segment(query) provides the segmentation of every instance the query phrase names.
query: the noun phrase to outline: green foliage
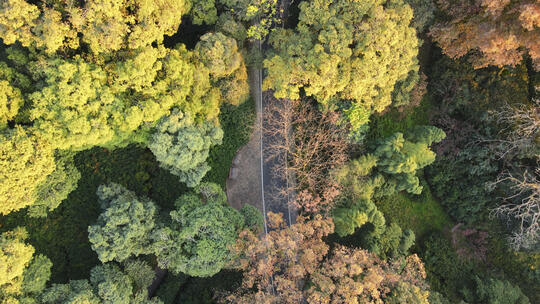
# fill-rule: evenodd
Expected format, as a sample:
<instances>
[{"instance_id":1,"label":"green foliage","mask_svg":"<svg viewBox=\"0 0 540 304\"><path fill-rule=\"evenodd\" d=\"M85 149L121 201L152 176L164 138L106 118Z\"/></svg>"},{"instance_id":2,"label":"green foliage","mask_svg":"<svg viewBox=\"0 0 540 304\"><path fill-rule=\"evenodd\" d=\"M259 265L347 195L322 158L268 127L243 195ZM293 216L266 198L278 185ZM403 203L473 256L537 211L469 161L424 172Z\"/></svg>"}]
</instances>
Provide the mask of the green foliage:
<instances>
[{"instance_id":1,"label":"green foliage","mask_svg":"<svg viewBox=\"0 0 540 304\"><path fill-rule=\"evenodd\" d=\"M508 281L504 281L492 278L483 279L476 277L475 279L476 287L473 294L470 295L473 297L466 297L466 300L477 303L496 304L500 303L517 304L529 304L530 302L528 298L524 295L518 286L514 285Z\"/></svg>"},{"instance_id":2,"label":"green foliage","mask_svg":"<svg viewBox=\"0 0 540 304\"><path fill-rule=\"evenodd\" d=\"M228 37L223 34L218 32L219 33L208 33L200 37L200 40L195 47L194 53L209 70L212 76L218 78L230 75L240 67L242 63L242 57L238 50L236 41L232 38Z\"/></svg>"},{"instance_id":3,"label":"green foliage","mask_svg":"<svg viewBox=\"0 0 540 304\"><path fill-rule=\"evenodd\" d=\"M235 39L218 32L219 33L208 33L202 36L195 47L194 53L209 71L215 85L220 88L222 97L226 101L233 104L242 104L249 96L249 86L247 80L247 73L242 56L238 49L237 44Z\"/></svg>"},{"instance_id":4,"label":"green foliage","mask_svg":"<svg viewBox=\"0 0 540 304\"><path fill-rule=\"evenodd\" d=\"M0 234L0 302L7 304L16 304L20 303L24 304L37 303L32 299L43 290L50 277L52 264L48 258L42 255L33 256L34 252L34 247L25 243L27 236L26 230L22 228L16 228L15 230L6 232Z\"/></svg>"},{"instance_id":5,"label":"green foliage","mask_svg":"<svg viewBox=\"0 0 540 304\"><path fill-rule=\"evenodd\" d=\"M247 37L246 29L242 23L235 20L233 15L230 13L222 13L219 17L216 24L216 29L220 32L235 39L237 42L240 48L242 48L244 42Z\"/></svg>"},{"instance_id":6,"label":"green foliage","mask_svg":"<svg viewBox=\"0 0 540 304\"><path fill-rule=\"evenodd\" d=\"M192 0L192 6L190 11L190 15L192 19L193 24L200 25L204 23L210 25L215 24L218 18L217 14L217 10L215 6L215 0Z\"/></svg>"},{"instance_id":7,"label":"green foliage","mask_svg":"<svg viewBox=\"0 0 540 304\"><path fill-rule=\"evenodd\" d=\"M90 280L72 280L65 284L54 284L49 288L45 290L41 297L41 302L45 304L55 304L59 303L64 304L86 303L91 304L130 304L134 303L147 304L163 304L157 299L148 299L146 286L143 287L136 284L141 282L130 276L133 272L127 274L114 264L105 264L94 267L91 272ZM144 266L146 275L151 275L152 273L149 266Z\"/></svg>"},{"instance_id":8,"label":"green foliage","mask_svg":"<svg viewBox=\"0 0 540 304\"><path fill-rule=\"evenodd\" d=\"M157 209L154 203L147 199L138 199L134 193L117 184L101 185L97 191L100 204L103 210L98 219L96 224L88 227L88 237L93 249L97 253L99 258L103 263L114 260L121 262L132 256L152 253L151 236L155 228L155 221Z\"/></svg>"},{"instance_id":9,"label":"green foliage","mask_svg":"<svg viewBox=\"0 0 540 304\"><path fill-rule=\"evenodd\" d=\"M397 191L405 190L410 193L416 194L420 194L422 190L418 177L415 175L417 170L421 169L434 162L436 154L429 149L429 145L435 142L439 142L445 137L445 133L441 130L437 128L429 126L417 127L408 133L405 139L402 133L397 133L383 141L375 150L374 155L378 158L377 165L377 169L386 174L391 176L390 184L389 191L393 188Z\"/></svg>"},{"instance_id":10,"label":"green foliage","mask_svg":"<svg viewBox=\"0 0 540 304\"><path fill-rule=\"evenodd\" d=\"M417 32L421 33L427 28L432 25L435 17L435 13L437 9L436 5L434 0L406 0L407 3L412 7L414 14L411 24L416 28Z\"/></svg>"},{"instance_id":11,"label":"green foliage","mask_svg":"<svg viewBox=\"0 0 540 304\"><path fill-rule=\"evenodd\" d=\"M79 180L81 175L75 166L73 160L74 154L67 152L63 152L57 151L55 159L56 169L37 187L36 192L37 197L36 202L28 208L28 212L29 216L38 217L42 217L47 215L47 213L57 208L77 186Z\"/></svg>"},{"instance_id":12,"label":"green foliage","mask_svg":"<svg viewBox=\"0 0 540 304\"><path fill-rule=\"evenodd\" d=\"M260 210L253 206L246 203L240 210L240 212L243 216L246 228L252 230L256 235L263 232L264 228L264 220L260 211Z\"/></svg>"},{"instance_id":13,"label":"green foliage","mask_svg":"<svg viewBox=\"0 0 540 304\"><path fill-rule=\"evenodd\" d=\"M426 172L434 193L440 200L445 209L456 221L468 223L479 223L488 220L489 210L493 206L495 193L486 184L495 179L496 175L499 170L499 166L493 153L485 147L479 146L471 146L461 150L454 156L444 156L437 160Z\"/></svg>"},{"instance_id":14,"label":"green foliage","mask_svg":"<svg viewBox=\"0 0 540 304\"><path fill-rule=\"evenodd\" d=\"M295 99L300 98L300 88L308 96L312 96L324 104L335 103L338 99L353 100L350 111L362 113L376 111L383 111L391 102L391 94L396 83L407 78L409 71L418 69L416 57L418 43L415 30L409 26L413 11L402 1L360 1L335 0L331 1L313 1L301 3L299 21L296 30L275 29L270 38L270 42L276 51L268 56L264 63L269 75L264 80L263 87L275 89L275 97ZM365 118L360 120L367 122Z\"/></svg>"},{"instance_id":15,"label":"green foliage","mask_svg":"<svg viewBox=\"0 0 540 304\"><path fill-rule=\"evenodd\" d=\"M460 292L464 287L472 285L472 275L474 271L472 264L459 258L455 250L451 246L451 242L440 234L433 234L422 243L421 257L426 267L427 279L432 290L440 292L453 302L457 302L461 297Z\"/></svg>"},{"instance_id":16,"label":"green foliage","mask_svg":"<svg viewBox=\"0 0 540 304\"><path fill-rule=\"evenodd\" d=\"M185 283L189 278L187 275L181 273L176 275L170 272L168 272L164 278L157 291L156 292L156 297L158 298L166 304L174 304L176 301L176 297L179 291Z\"/></svg>"},{"instance_id":17,"label":"green foliage","mask_svg":"<svg viewBox=\"0 0 540 304\"><path fill-rule=\"evenodd\" d=\"M456 117L478 121L484 114L488 110L507 103L514 104L529 103L529 78L526 65L520 65L513 68L499 68L493 67L476 70L465 60L453 60L443 55L439 60L434 63L431 78L431 88L442 108Z\"/></svg>"},{"instance_id":18,"label":"green foliage","mask_svg":"<svg viewBox=\"0 0 540 304\"><path fill-rule=\"evenodd\" d=\"M378 208L389 221L397 224L404 229L410 229L414 232L418 239L422 239L431 232L438 231L442 231L451 225L451 221L449 216L433 195L430 188L426 183L425 179L421 178L420 181L424 191L419 195L414 195L407 193L397 193L377 199L376 203Z\"/></svg>"},{"instance_id":19,"label":"green foliage","mask_svg":"<svg viewBox=\"0 0 540 304\"><path fill-rule=\"evenodd\" d=\"M155 274L155 272L145 261L137 259L129 260L123 263L124 267L124 273L131 279L134 288L137 292L142 291L148 288L152 284Z\"/></svg>"},{"instance_id":20,"label":"green foliage","mask_svg":"<svg viewBox=\"0 0 540 304\"><path fill-rule=\"evenodd\" d=\"M29 96L33 104L30 117L39 131L40 136L55 142L55 147L63 149L73 148L78 150L97 145L116 146L135 141L144 141L144 134L148 133L149 126L163 116L174 106L189 110L192 114L212 118L217 114L219 96L213 93L205 69L198 70L192 62L191 54L182 46L176 49L166 49L160 46L156 48L148 47L126 53L120 61L115 61L102 65L85 61L77 57L73 59L48 59L45 67L38 70L32 69L44 82L43 88ZM135 131L141 133L138 140L134 135Z\"/></svg>"},{"instance_id":21,"label":"green foliage","mask_svg":"<svg viewBox=\"0 0 540 304\"><path fill-rule=\"evenodd\" d=\"M101 300L95 295L90 284L87 280L73 280L66 284L54 284L50 287L45 290L41 297L41 302L45 304L57 304L55 303L68 304L82 303L89 304L101 304Z\"/></svg>"},{"instance_id":22,"label":"green foliage","mask_svg":"<svg viewBox=\"0 0 540 304\"><path fill-rule=\"evenodd\" d=\"M411 304L428 304L432 301L428 301L429 295L429 291L420 289L420 288L409 283L403 282L398 282L396 287L392 291L390 295L386 300L385 303L392 304L400 304L404 303Z\"/></svg>"},{"instance_id":23,"label":"green foliage","mask_svg":"<svg viewBox=\"0 0 540 304\"><path fill-rule=\"evenodd\" d=\"M411 70L405 79L400 81L396 82L394 89L392 93L392 106L397 107L407 105L409 105L411 92L420 80L420 76L418 74L418 70Z\"/></svg>"},{"instance_id":24,"label":"green foliage","mask_svg":"<svg viewBox=\"0 0 540 304\"><path fill-rule=\"evenodd\" d=\"M380 237L377 238L377 242L373 246L372 251L376 253L383 258L390 257L394 257L403 256L407 255L408 251L414 243L415 239L415 235L412 231L408 229L403 231L399 225L395 223L390 223L392 224L388 225Z\"/></svg>"},{"instance_id":25,"label":"green foliage","mask_svg":"<svg viewBox=\"0 0 540 304\"><path fill-rule=\"evenodd\" d=\"M46 256L42 255L36 255L32 260L24 272L23 275L22 289L21 290L23 294L31 294L35 295L41 293L45 289L47 281L48 281L51 275L52 262Z\"/></svg>"},{"instance_id":26,"label":"green foliage","mask_svg":"<svg viewBox=\"0 0 540 304\"><path fill-rule=\"evenodd\" d=\"M53 151L49 143L40 139L33 134L18 126L14 129L6 129L0 132L0 214L7 214L33 204L37 200L36 190L36 186L44 182L49 174L55 170Z\"/></svg>"},{"instance_id":27,"label":"green foliage","mask_svg":"<svg viewBox=\"0 0 540 304\"><path fill-rule=\"evenodd\" d=\"M205 183L196 188L196 192L183 195L176 202L176 209L170 212L170 222L156 233L155 239L156 253L159 265L176 273L182 272L192 276L204 277L213 275L220 271L231 259L229 247L235 242L239 228L243 228L244 221L240 213L227 205L225 194L218 185Z\"/></svg>"},{"instance_id":28,"label":"green foliage","mask_svg":"<svg viewBox=\"0 0 540 304\"><path fill-rule=\"evenodd\" d=\"M102 299L104 303L130 304L130 297L132 293L132 283L127 275L123 274L119 268L119 267L113 264L103 264L92 269L90 278L90 282L94 289L96 294Z\"/></svg>"},{"instance_id":29,"label":"green foliage","mask_svg":"<svg viewBox=\"0 0 540 304\"><path fill-rule=\"evenodd\" d=\"M172 114L162 120L158 126L149 145L150 150L152 151L163 168L165 168L175 175L179 176L180 180L190 187L196 186L201 180L210 168L206 162L211 146L221 143L223 136L223 130L211 122L205 122L198 124L189 113L185 113L175 110Z\"/></svg>"},{"instance_id":30,"label":"green foliage","mask_svg":"<svg viewBox=\"0 0 540 304\"><path fill-rule=\"evenodd\" d=\"M354 233L355 229L362 226L369 221L373 226L373 230L376 234L380 235L383 230L384 232L385 220L381 212L377 210L376 206L369 200L361 200L350 207L338 208L334 210L333 216L335 228L335 232L342 237L349 235Z\"/></svg>"},{"instance_id":31,"label":"green foliage","mask_svg":"<svg viewBox=\"0 0 540 304\"><path fill-rule=\"evenodd\" d=\"M219 120L224 133L222 144L211 147L207 161L208 164L211 168L206 175L203 180L209 182L215 183L225 187L225 182L228 176L232 161L239 149L248 142L255 122L255 102L250 98L248 101L237 106L229 104L223 104L220 111Z\"/></svg>"}]
</instances>

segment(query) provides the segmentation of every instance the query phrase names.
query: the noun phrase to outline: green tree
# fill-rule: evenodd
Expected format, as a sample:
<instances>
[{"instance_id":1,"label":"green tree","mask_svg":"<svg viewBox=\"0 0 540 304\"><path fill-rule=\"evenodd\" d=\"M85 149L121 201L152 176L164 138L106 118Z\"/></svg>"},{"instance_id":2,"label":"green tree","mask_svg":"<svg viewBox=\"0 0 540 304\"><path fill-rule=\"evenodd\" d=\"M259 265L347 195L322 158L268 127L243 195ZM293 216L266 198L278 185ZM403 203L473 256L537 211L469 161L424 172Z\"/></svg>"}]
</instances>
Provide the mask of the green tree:
<instances>
[{"instance_id":1,"label":"green tree","mask_svg":"<svg viewBox=\"0 0 540 304\"><path fill-rule=\"evenodd\" d=\"M192 276L204 277L213 275L220 271L232 258L229 247L233 245L238 235L238 231L244 227L244 219L240 213L227 205L225 194L217 184L203 183L193 193L185 194L175 202L176 209L170 212L170 220L165 227L159 230L155 236L156 253L160 267L167 268L176 273L182 272Z\"/></svg>"},{"instance_id":2,"label":"green tree","mask_svg":"<svg viewBox=\"0 0 540 304\"><path fill-rule=\"evenodd\" d=\"M47 60L43 69L33 63L32 72L45 81L42 88L29 96L33 104L30 115L41 137L53 140L57 148L78 150L97 145L117 146L125 142L135 141L133 133L148 131L154 122L168 113L174 105L189 110L195 115L205 112L212 118L218 113L219 97L203 101L211 87L208 74L204 71L197 71L191 55L183 46L171 50L160 46L156 48L148 47L126 53L121 60L102 64L88 62L79 57L72 59L53 59Z\"/></svg>"},{"instance_id":3,"label":"green tree","mask_svg":"<svg viewBox=\"0 0 540 304\"><path fill-rule=\"evenodd\" d=\"M102 304L101 300L94 293L88 280L72 280L65 284L54 284L50 287L46 289L40 298L41 302L45 304L55 304L59 303L64 304L73 304L77 303L92 304Z\"/></svg>"},{"instance_id":4,"label":"green tree","mask_svg":"<svg viewBox=\"0 0 540 304\"><path fill-rule=\"evenodd\" d=\"M406 0L407 3L412 7L414 14L413 20L412 20L411 24L416 28L417 32L421 33L434 22L435 14L437 8L434 0Z\"/></svg>"},{"instance_id":5,"label":"green tree","mask_svg":"<svg viewBox=\"0 0 540 304\"><path fill-rule=\"evenodd\" d=\"M13 129L7 129L0 131L0 214L7 214L33 204L37 200L36 190L36 186L44 182L49 174L55 170L53 151L49 143L40 139L33 134L21 127L17 126Z\"/></svg>"},{"instance_id":6,"label":"green tree","mask_svg":"<svg viewBox=\"0 0 540 304\"><path fill-rule=\"evenodd\" d=\"M28 212L30 216L39 217L46 216L48 212L53 210L59 206L77 186L79 180L81 175L73 163L73 153L57 151L55 159L56 167L54 171L36 188L36 194L37 198L35 203L29 207Z\"/></svg>"},{"instance_id":7,"label":"green tree","mask_svg":"<svg viewBox=\"0 0 540 304\"><path fill-rule=\"evenodd\" d=\"M528 298L523 294L519 287L506 280L500 280L492 278L482 279L476 276L475 281L475 289L471 299L466 298L466 300L477 303L496 304L529 304L530 302Z\"/></svg>"},{"instance_id":8,"label":"green tree","mask_svg":"<svg viewBox=\"0 0 540 304\"><path fill-rule=\"evenodd\" d=\"M285 29L277 29L270 35L270 42L276 51L270 54L264 62L264 66L269 70L263 84L264 89L274 89L276 98L299 99L301 88L306 96L312 96L324 104L335 104L341 99L353 101L347 110L353 113L370 113L374 111L381 111L391 104L391 94L397 81L405 80L410 71L418 69L416 57L418 44L415 29L408 26L413 15L411 8L401 0L383 1L376 0L364 1L338 0L326 1L319 0L299 3L300 13L298 25L295 30ZM358 130L368 120L362 119L353 125L353 129ZM355 122L355 115L348 120Z\"/></svg>"},{"instance_id":9,"label":"green tree","mask_svg":"<svg viewBox=\"0 0 540 304\"><path fill-rule=\"evenodd\" d=\"M249 96L249 85L247 79L247 73L242 55L238 49L237 43L234 38L228 37L223 34L219 33L208 33L202 36L195 47L194 53L209 71L215 85L220 88L222 97L225 101L236 105L244 102Z\"/></svg>"},{"instance_id":10,"label":"green tree","mask_svg":"<svg viewBox=\"0 0 540 304\"><path fill-rule=\"evenodd\" d=\"M149 144L149 148L154 154L162 167L179 176L180 180L190 187L196 186L210 169L206 162L209 154L210 147L217 144L221 144L223 136L223 132L220 127L211 122L197 123L194 118L189 112L183 113L178 110L174 110L171 114L163 119L156 128L156 130Z\"/></svg>"},{"instance_id":11,"label":"green tree","mask_svg":"<svg viewBox=\"0 0 540 304\"><path fill-rule=\"evenodd\" d=\"M40 298L40 303L49 304L73 304L77 303L92 304L163 304L159 299L148 299L147 286L142 287L137 284L142 282L136 278L132 277L133 269L125 270L133 266L126 265L124 271L114 264L104 264L94 267L91 271L90 280L72 280L65 284L54 284L45 290ZM146 276L154 277L151 268L147 265L138 264L139 272L142 268ZM148 282L147 279L144 283Z\"/></svg>"},{"instance_id":12,"label":"green tree","mask_svg":"<svg viewBox=\"0 0 540 304\"><path fill-rule=\"evenodd\" d=\"M240 210L240 212L243 216L246 228L254 232L255 234L262 233L264 229L264 220L261 211L255 207L246 203Z\"/></svg>"},{"instance_id":13,"label":"green tree","mask_svg":"<svg viewBox=\"0 0 540 304\"><path fill-rule=\"evenodd\" d=\"M51 273L52 263L49 258L41 254L34 257L24 272L23 275L22 289L21 290L23 294L28 295L36 295L40 293L45 289L47 281L49 280Z\"/></svg>"},{"instance_id":14,"label":"green tree","mask_svg":"<svg viewBox=\"0 0 540 304\"><path fill-rule=\"evenodd\" d=\"M377 168L380 172L390 175L391 179L387 181L390 185L385 190L392 192L392 190L399 191L405 190L410 193L416 194L420 194L422 190L417 176L415 175L417 171L429 165L435 161L435 153L428 148L433 143L439 142L446 137L444 132L436 127L426 126L419 126L409 132L405 138L402 133L396 133L383 141L375 150L374 154L377 158Z\"/></svg>"},{"instance_id":15,"label":"green tree","mask_svg":"<svg viewBox=\"0 0 540 304\"><path fill-rule=\"evenodd\" d=\"M390 295L386 300L385 303L392 304L400 304L404 303L411 304L428 304L432 303L428 300L430 292L429 291L420 289L420 288L409 283L403 282L398 282L392 291Z\"/></svg>"},{"instance_id":16,"label":"green tree","mask_svg":"<svg viewBox=\"0 0 540 304\"><path fill-rule=\"evenodd\" d=\"M215 4L215 0L193 0L192 3L192 7L190 11L190 15L192 19L193 24L200 25L204 23L210 25L215 24L218 18L217 11Z\"/></svg>"},{"instance_id":17,"label":"green tree","mask_svg":"<svg viewBox=\"0 0 540 304\"><path fill-rule=\"evenodd\" d=\"M101 185L97 191L100 204L103 210L99 217L96 224L88 227L88 238L94 251L98 254L99 259L104 263L112 260L123 261L134 255L154 253L150 237L154 230L156 225L155 221L156 219L157 208L153 202L147 199L140 199L132 192L127 190L118 184Z\"/></svg>"}]
</instances>

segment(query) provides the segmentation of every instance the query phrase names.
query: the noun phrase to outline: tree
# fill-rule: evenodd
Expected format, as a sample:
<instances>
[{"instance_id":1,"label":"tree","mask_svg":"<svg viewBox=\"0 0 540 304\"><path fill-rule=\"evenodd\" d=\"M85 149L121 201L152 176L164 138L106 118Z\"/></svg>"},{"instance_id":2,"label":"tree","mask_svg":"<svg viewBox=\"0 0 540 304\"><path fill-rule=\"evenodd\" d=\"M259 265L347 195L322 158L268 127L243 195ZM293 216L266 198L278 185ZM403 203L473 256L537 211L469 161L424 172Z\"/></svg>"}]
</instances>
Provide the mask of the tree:
<instances>
[{"instance_id":1,"label":"tree","mask_svg":"<svg viewBox=\"0 0 540 304\"><path fill-rule=\"evenodd\" d=\"M217 9L215 5L215 0L193 0L192 7L190 11L190 15L192 19L193 24L200 25L204 23L210 25L215 24L218 18Z\"/></svg>"},{"instance_id":2,"label":"tree","mask_svg":"<svg viewBox=\"0 0 540 304\"><path fill-rule=\"evenodd\" d=\"M513 230L509 238L509 242L511 247L516 250L524 249L527 250L537 250L540 246L540 182L537 176L540 174L540 169L536 167L536 171L532 173L526 171L520 176L507 172L501 175L496 181L491 184L493 186L507 184L509 188L503 203L493 209L492 214L508 221Z\"/></svg>"},{"instance_id":3,"label":"tree","mask_svg":"<svg viewBox=\"0 0 540 304\"><path fill-rule=\"evenodd\" d=\"M476 276L475 281L476 285L471 299L465 299L467 300L482 303L493 304L500 303L523 304L529 304L530 302L528 298L523 294L519 287L505 280L504 281L492 278L482 279Z\"/></svg>"},{"instance_id":4,"label":"tree","mask_svg":"<svg viewBox=\"0 0 540 304\"><path fill-rule=\"evenodd\" d=\"M405 139L402 133L396 133L379 144L374 153L377 158L377 168L380 172L391 175L390 185L387 190L392 192L392 189L399 191L405 190L410 193L416 194L420 194L422 190L422 186L420 186L418 177L415 176L416 171L434 162L436 154L428 148L433 143L439 142L446 137L444 132L436 127L426 126L419 126L409 132Z\"/></svg>"},{"instance_id":5,"label":"tree","mask_svg":"<svg viewBox=\"0 0 540 304\"><path fill-rule=\"evenodd\" d=\"M122 60L110 62L106 64L95 64L76 57L75 59L49 59L43 69L38 70L39 66L32 68L32 73L39 73L36 77L43 78L45 84L40 90L31 94L30 99L33 103L30 117L39 132L40 136L54 141L57 148L81 150L95 145L116 146L137 140L133 134L137 132L148 133L153 123L170 111L173 106L189 110L195 115L207 110L211 115L217 115L219 100L200 100L211 88L207 74L202 71L197 71L189 52L182 46L176 49L166 49L161 46L157 48L149 47L126 53ZM206 109L202 110L203 104Z\"/></svg>"},{"instance_id":6,"label":"tree","mask_svg":"<svg viewBox=\"0 0 540 304\"><path fill-rule=\"evenodd\" d=\"M343 127L339 125L339 114L329 111L325 112L321 111L314 105L297 100L277 99L273 97L271 92L265 92L265 123L263 131L265 136L270 139L266 145L265 150L269 161L276 164L272 169L273 173L284 178L295 177L295 183L291 183L279 195L286 196L294 191L298 194L292 202L302 212L316 213L323 212L330 209L339 190L333 179L328 178L332 170L342 165L347 159L347 134Z\"/></svg>"},{"instance_id":7,"label":"tree","mask_svg":"<svg viewBox=\"0 0 540 304\"><path fill-rule=\"evenodd\" d=\"M0 286L2 289L0 295L5 294L16 294L20 293L23 280L23 273L31 261L35 250L32 246L27 244L24 242L27 237L26 229L21 228L15 229L17 230L2 233L0 236Z\"/></svg>"},{"instance_id":8,"label":"tree","mask_svg":"<svg viewBox=\"0 0 540 304\"><path fill-rule=\"evenodd\" d=\"M47 215L47 212L54 210L60 205L62 201L66 199L71 192L76 188L81 175L73 163L73 154L69 152L63 152L57 151L55 159L56 168L36 189L36 194L37 198L35 203L29 207L28 212L30 216L37 217L42 217Z\"/></svg>"},{"instance_id":9,"label":"tree","mask_svg":"<svg viewBox=\"0 0 540 304\"><path fill-rule=\"evenodd\" d=\"M36 47L50 54L62 50L77 49L84 45L88 45L93 53L99 53L117 51L123 48L136 49L147 46L154 42L161 43L165 35L171 35L175 33L181 21L181 16L189 11L190 5L187 1L129 1L125 0L107 1L95 1L80 3L57 3L53 6L47 6L41 1L31 4L23 0L4 1L0 7L0 23L1 27L0 36L6 44L13 44L16 40L26 47Z\"/></svg>"},{"instance_id":10,"label":"tree","mask_svg":"<svg viewBox=\"0 0 540 304\"><path fill-rule=\"evenodd\" d=\"M264 62L264 66L269 70L263 84L264 89L274 88L276 97L281 98L299 99L301 88L306 96L312 96L324 105L339 105L341 100L351 101L350 105L341 103L351 122L353 130L357 130L367 123L367 118L357 119L358 115L375 111L382 112L391 102L391 94L397 82L406 78L410 71L418 69L416 57L418 42L415 29L408 27L413 14L411 8L401 0L387 1L358 1L344 0L301 2L299 22L295 30L285 29L277 29L271 34L269 42L275 49Z\"/></svg>"},{"instance_id":11,"label":"tree","mask_svg":"<svg viewBox=\"0 0 540 304\"><path fill-rule=\"evenodd\" d=\"M427 28L432 25L435 17L435 12L437 8L434 0L405 0L410 5L413 10L414 15L413 19L411 23L416 29L418 33L422 33Z\"/></svg>"},{"instance_id":12,"label":"tree","mask_svg":"<svg viewBox=\"0 0 540 304\"><path fill-rule=\"evenodd\" d=\"M243 232L235 248L239 258L234 261L236 267L243 271L243 279L241 287L233 293L221 300L226 303L298 303L304 301L311 303L351 303L384 302L399 281L403 281L417 287L426 293L425 274L422 263L417 256L410 256L401 263L389 264L379 259L375 255L364 250L348 248L338 245L331 248L322 240L333 231L332 221L316 214L311 220L299 217L297 223L287 227L280 215L269 213L268 218L272 230L261 238L249 232Z\"/></svg>"},{"instance_id":13,"label":"tree","mask_svg":"<svg viewBox=\"0 0 540 304\"><path fill-rule=\"evenodd\" d=\"M246 228L252 231L256 234L262 233L264 230L264 220L261 214L260 210L253 206L248 204L246 204L239 210L244 219L244 223Z\"/></svg>"},{"instance_id":14,"label":"tree","mask_svg":"<svg viewBox=\"0 0 540 304\"><path fill-rule=\"evenodd\" d=\"M17 78L23 76L17 73L3 62L0 62L0 128L7 126L7 122L13 120L18 113L20 108L23 106L24 102L23 96L19 88L13 85L17 82Z\"/></svg>"},{"instance_id":15,"label":"tree","mask_svg":"<svg viewBox=\"0 0 540 304\"><path fill-rule=\"evenodd\" d=\"M244 227L244 219L240 213L227 205L226 197L223 191L217 184L203 183L195 189L195 193L189 193L182 196L175 202L176 209L170 212L170 221L155 234L155 243L156 253L160 267L169 269L175 273L183 272L191 276L205 277L214 275L227 265L232 258L229 248L235 241L238 235L238 231Z\"/></svg>"},{"instance_id":16,"label":"tree","mask_svg":"<svg viewBox=\"0 0 540 304\"><path fill-rule=\"evenodd\" d=\"M215 85L220 88L222 97L226 101L236 105L244 102L249 96L249 85L247 81L247 73L242 55L239 51L235 39L218 32L219 33L208 33L202 36L195 47L194 53L209 71Z\"/></svg>"},{"instance_id":17,"label":"tree","mask_svg":"<svg viewBox=\"0 0 540 304\"><path fill-rule=\"evenodd\" d=\"M153 152L162 167L179 176L180 180L190 187L198 185L201 180L210 168L207 164L206 160L209 154L210 147L217 144L221 144L223 132L218 126L211 122L196 123L195 118L188 112L186 113L176 110L161 121L157 127L155 132L149 145L150 150Z\"/></svg>"},{"instance_id":18,"label":"tree","mask_svg":"<svg viewBox=\"0 0 540 304\"><path fill-rule=\"evenodd\" d=\"M476 69L491 65L501 66L506 65L514 66L519 64L526 53L530 56L536 69L540 69L540 44L537 38L540 31L540 4L534 0L505 1L465 0L455 1L439 0L439 6L448 16L448 21L435 24L431 29L430 34L448 56L452 58L459 58L471 53L470 58Z\"/></svg>"},{"instance_id":19,"label":"tree","mask_svg":"<svg viewBox=\"0 0 540 304\"><path fill-rule=\"evenodd\" d=\"M132 192L127 190L118 184L101 185L97 191L100 204L103 210L98 219L96 224L88 227L88 238L91 244L93 250L97 253L99 258L103 263L114 260L121 262L134 255L154 253L151 240L151 235L156 227L157 207L153 202L147 199L140 199Z\"/></svg>"},{"instance_id":20,"label":"tree","mask_svg":"<svg viewBox=\"0 0 540 304\"><path fill-rule=\"evenodd\" d=\"M40 139L20 126L17 126L13 129L7 129L0 131L0 214L6 214L18 210L33 204L37 200L36 190L36 186L44 182L49 174L51 174L55 169L53 150L48 142Z\"/></svg>"},{"instance_id":21,"label":"tree","mask_svg":"<svg viewBox=\"0 0 540 304\"><path fill-rule=\"evenodd\" d=\"M8 304L18 304L19 300L23 303L34 303L29 301L43 290L50 276L52 264L48 258L42 255L33 256L34 252L34 247L26 243L27 234L25 228L17 228L17 229L0 234L0 302Z\"/></svg>"},{"instance_id":22,"label":"tree","mask_svg":"<svg viewBox=\"0 0 540 304\"><path fill-rule=\"evenodd\" d=\"M145 304L163 304L159 299L148 299L147 286L141 286L140 283L146 284L149 280L148 279L141 281L136 277L142 273L138 272L142 270L145 276L150 276L150 280L154 275L149 266L139 262L135 262L140 270L134 273L132 267L134 262L126 263L124 271L114 264L105 264L94 267L91 271L90 280L72 280L65 284L54 284L50 287L46 289L40 298L40 303L49 304L55 304L59 303L64 304L76 303L101 304L132 304L136 303ZM131 276L134 274L138 275L135 277Z\"/></svg>"}]
</instances>

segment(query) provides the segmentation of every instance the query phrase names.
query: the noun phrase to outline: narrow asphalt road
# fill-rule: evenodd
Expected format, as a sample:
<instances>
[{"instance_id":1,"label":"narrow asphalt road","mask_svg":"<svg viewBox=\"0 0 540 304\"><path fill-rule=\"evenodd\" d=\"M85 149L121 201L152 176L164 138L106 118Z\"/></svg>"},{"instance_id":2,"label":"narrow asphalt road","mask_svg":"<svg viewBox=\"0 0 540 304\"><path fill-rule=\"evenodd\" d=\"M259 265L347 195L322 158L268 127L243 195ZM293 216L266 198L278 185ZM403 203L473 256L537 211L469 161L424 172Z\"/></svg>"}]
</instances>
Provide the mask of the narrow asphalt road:
<instances>
[{"instance_id":1,"label":"narrow asphalt road","mask_svg":"<svg viewBox=\"0 0 540 304\"><path fill-rule=\"evenodd\" d=\"M255 72L258 78L256 90L255 96L256 98L258 121L261 139L261 145L260 149L261 157L261 190L263 209L265 220L265 232L268 233L267 218L267 212L281 213L288 226L296 222L296 211L291 209L289 204L292 194L288 193L290 182L288 176L284 176L280 174L275 174L276 170L279 166L287 166L286 162L281 164L287 157L269 157L270 150L266 148L268 144L277 141L285 140L276 136L268 136L264 131L267 124L265 112L272 105L268 103L283 102L273 98L264 98L265 93L263 92L262 85L264 78L264 70L256 69ZM282 26L285 22L286 14L289 4L289 0L277 1L281 11ZM267 44L257 41L254 46L258 47L261 52L268 48Z\"/></svg>"}]
</instances>

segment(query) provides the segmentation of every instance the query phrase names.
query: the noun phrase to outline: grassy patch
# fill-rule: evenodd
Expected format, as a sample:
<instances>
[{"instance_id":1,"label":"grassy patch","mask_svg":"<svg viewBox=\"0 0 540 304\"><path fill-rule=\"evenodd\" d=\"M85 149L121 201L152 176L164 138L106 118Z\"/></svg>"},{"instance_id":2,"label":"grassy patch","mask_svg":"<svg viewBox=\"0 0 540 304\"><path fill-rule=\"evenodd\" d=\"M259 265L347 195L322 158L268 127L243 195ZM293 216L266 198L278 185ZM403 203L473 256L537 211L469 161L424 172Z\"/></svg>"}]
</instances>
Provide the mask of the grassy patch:
<instances>
[{"instance_id":1,"label":"grassy patch","mask_svg":"<svg viewBox=\"0 0 540 304\"><path fill-rule=\"evenodd\" d=\"M398 193L376 202L377 206L384 214L388 222L395 222L404 229L409 229L413 230L418 241L431 232L441 231L448 227L452 224L451 220L442 207L432 194L426 182L422 180L421 181L424 188L421 195L413 195L406 193Z\"/></svg>"},{"instance_id":2,"label":"grassy patch","mask_svg":"<svg viewBox=\"0 0 540 304\"><path fill-rule=\"evenodd\" d=\"M204 181L214 182L224 187L233 159L239 148L245 145L249 140L255 119L255 104L251 97L248 101L238 106L234 106L229 104L225 104L221 107L221 111L219 117L221 126L224 132L223 142L222 145L212 147L209 157L207 161L212 169L205 176Z\"/></svg>"}]
</instances>

